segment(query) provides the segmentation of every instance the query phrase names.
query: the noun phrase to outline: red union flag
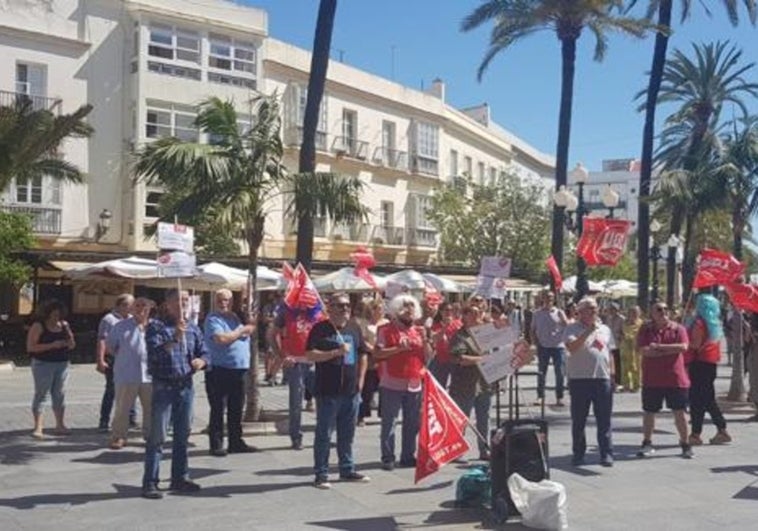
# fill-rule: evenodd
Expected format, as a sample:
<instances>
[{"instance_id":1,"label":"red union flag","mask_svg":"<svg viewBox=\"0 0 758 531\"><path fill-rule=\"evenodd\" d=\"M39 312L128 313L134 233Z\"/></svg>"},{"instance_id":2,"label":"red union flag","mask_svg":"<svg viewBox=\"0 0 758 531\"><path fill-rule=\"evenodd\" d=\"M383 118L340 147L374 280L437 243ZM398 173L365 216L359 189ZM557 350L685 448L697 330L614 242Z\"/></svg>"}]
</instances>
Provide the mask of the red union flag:
<instances>
[{"instance_id":1,"label":"red union flag","mask_svg":"<svg viewBox=\"0 0 758 531\"><path fill-rule=\"evenodd\" d=\"M577 246L577 255L585 260L587 266L596 266L600 265L615 266L624 253L631 223L629 220L585 217L583 221L582 234Z\"/></svg>"},{"instance_id":2,"label":"red union flag","mask_svg":"<svg viewBox=\"0 0 758 531\"><path fill-rule=\"evenodd\" d=\"M734 282L736 283L731 283L726 286L727 292L732 303L735 307L741 310L751 312L758 313L758 287L748 284L743 284Z\"/></svg>"},{"instance_id":3,"label":"red union flag","mask_svg":"<svg viewBox=\"0 0 758 531\"><path fill-rule=\"evenodd\" d=\"M555 290L560 291L562 287L562 277L556 261L552 254L545 262L548 269L549 270L554 281Z\"/></svg>"},{"instance_id":4,"label":"red union flag","mask_svg":"<svg viewBox=\"0 0 758 531\"><path fill-rule=\"evenodd\" d=\"M354 263L354 275L360 278L375 289L379 289L373 276L369 271L370 268L376 265L376 261L372 253L363 246L358 246L354 252L350 254L350 256Z\"/></svg>"},{"instance_id":5,"label":"red union flag","mask_svg":"<svg viewBox=\"0 0 758 531\"><path fill-rule=\"evenodd\" d=\"M417 454L417 462L415 474L415 483L437 471L440 467L462 455L468 451L469 446L463 435L467 422L467 418L456 404L430 373L426 370L424 377L422 410L421 415Z\"/></svg>"},{"instance_id":6,"label":"red union flag","mask_svg":"<svg viewBox=\"0 0 758 531\"><path fill-rule=\"evenodd\" d=\"M697 272L692 286L699 289L717 285L728 285L732 283L745 272L745 265L739 261L731 254L713 249L705 248L700 252L697 268Z\"/></svg>"}]
</instances>

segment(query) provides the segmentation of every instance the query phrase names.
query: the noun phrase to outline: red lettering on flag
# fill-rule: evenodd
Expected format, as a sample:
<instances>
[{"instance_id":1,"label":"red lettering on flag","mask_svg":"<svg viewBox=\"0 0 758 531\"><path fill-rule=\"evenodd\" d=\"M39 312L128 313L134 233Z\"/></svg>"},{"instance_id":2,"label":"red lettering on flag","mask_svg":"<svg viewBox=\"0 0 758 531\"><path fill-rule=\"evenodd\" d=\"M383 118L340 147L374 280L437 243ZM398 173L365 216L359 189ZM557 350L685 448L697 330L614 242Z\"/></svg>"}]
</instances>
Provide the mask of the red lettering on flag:
<instances>
[{"instance_id":1,"label":"red lettering on flag","mask_svg":"<svg viewBox=\"0 0 758 531\"><path fill-rule=\"evenodd\" d=\"M583 259L588 266L597 266L601 265L616 266L624 253L631 224L630 220L584 217L582 225L582 234L577 246L577 255Z\"/></svg>"},{"instance_id":2,"label":"red lettering on flag","mask_svg":"<svg viewBox=\"0 0 758 531\"><path fill-rule=\"evenodd\" d=\"M705 248L700 252L698 260L696 276L693 282L693 287L698 289L709 287L716 285L728 285L735 282L744 272L746 266L729 253L709 248Z\"/></svg>"},{"instance_id":3,"label":"red lettering on flag","mask_svg":"<svg viewBox=\"0 0 758 531\"><path fill-rule=\"evenodd\" d=\"M560 291L562 287L562 277L555 258L551 255L546 261L546 265L553 279L556 291Z\"/></svg>"}]
</instances>

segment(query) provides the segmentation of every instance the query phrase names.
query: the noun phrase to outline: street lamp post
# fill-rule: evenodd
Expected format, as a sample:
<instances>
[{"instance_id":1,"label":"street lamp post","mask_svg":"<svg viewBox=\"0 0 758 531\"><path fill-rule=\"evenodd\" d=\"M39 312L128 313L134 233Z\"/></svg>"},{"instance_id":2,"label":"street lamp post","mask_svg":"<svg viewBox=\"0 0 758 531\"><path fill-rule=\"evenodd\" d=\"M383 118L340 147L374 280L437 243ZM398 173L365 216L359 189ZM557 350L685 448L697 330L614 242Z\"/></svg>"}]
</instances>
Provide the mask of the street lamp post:
<instances>
[{"instance_id":1,"label":"street lamp post","mask_svg":"<svg viewBox=\"0 0 758 531\"><path fill-rule=\"evenodd\" d=\"M576 234L580 239L583 231L583 222L586 211L584 200L584 186L587 182L589 177L589 173L582 163L578 163L576 167L572 170L571 175L574 181L578 186L578 203L576 211ZM575 301L578 301L588 294L589 288L586 261L581 257L577 256L577 275Z\"/></svg>"},{"instance_id":2,"label":"street lamp post","mask_svg":"<svg viewBox=\"0 0 758 531\"><path fill-rule=\"evenodd\" d=\"M660 247L656 240L656 234L660 231L661 227L660 223L656 220L652 220L649 227L653 244L651 248L651 254L650 258L652 263L652 291L650 299L651 304L655 302L658 298L659 291L658 274L658 261L661 257Z\"/></svg>"},{"instance_id":3,"label":"street lamp post","mask_svg":"<svg viewBox=\"0 0 758 531\"><path fill-rule=\"evenodd\" d=\"M613 219L614 215L614 211L618 206L620 199L619 193L614 190L610 184L608 184L601 195L601 199L605 207L609 209L609 213L608 218Z\"/></svg>"},{"instance_id":4,"label":"street lamp post","mask_svg":"<svg viewBox=\"0 0 758 531\"><path fill-rule=\"evenodd\" d=\"M671 234L667 242L668 251L667 278L667 296L666 300L667 304L670 308L674 307L675 296L677 277L677 253L680 242L679 237L675 234Z\"/></svg>"}]
</instances>

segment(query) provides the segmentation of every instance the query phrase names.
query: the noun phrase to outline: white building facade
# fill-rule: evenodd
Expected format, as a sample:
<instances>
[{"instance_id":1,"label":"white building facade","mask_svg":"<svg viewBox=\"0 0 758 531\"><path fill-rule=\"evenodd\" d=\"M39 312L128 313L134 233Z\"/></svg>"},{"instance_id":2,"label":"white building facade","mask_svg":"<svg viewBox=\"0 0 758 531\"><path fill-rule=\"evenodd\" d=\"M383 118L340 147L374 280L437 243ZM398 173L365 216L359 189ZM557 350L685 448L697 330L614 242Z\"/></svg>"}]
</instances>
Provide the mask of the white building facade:
<instances>
[{"instance_id":1,"label":"white building facade","mask_svg":"<svg viewBox=\"0 0 758 531\"><path fill-rule=\"evenodd\" d=\"M58 184L44 179L39 182L15 182L2 193L1 209L32 213L43 247L78 250L143 251L154 249L154 243L144 236L144 227L155 222L162 191L135 182L130 159L135 148L165 135L192 141L207 141L194 126L198 103L210 96L235 100L241 123L248 122L252 97L277 92L282 98L286 167L296 171L311 53L269 37L266 12L220 0L193 0L190 7L182 0L60 0L35 7L18 0L0 0L0 104L25 96L57 112L69 113L88 103L94 107L88 119L95 131L91 138L67 141L63 156L87 173L84 185ZM365 223L343 226L316 219L315 260L345 260L356 244L370 245L381 262L424 265L435 260L437 233L427 220L425 210L436 187L463 177L480 184L494 183L505 171L552 187L555 161L492 122L486 105L460 111L445 103L445 84L436 80L428 92L414 90L338 62L330 62L317 139L317 170L357 176L367 184L363 202L372 211ZM270 206L261 256L268 258L293 258L295 237L281 201ZM101 219L106 211L111 215L109 230L103 230Z\"/></svg>"}]
</instances>

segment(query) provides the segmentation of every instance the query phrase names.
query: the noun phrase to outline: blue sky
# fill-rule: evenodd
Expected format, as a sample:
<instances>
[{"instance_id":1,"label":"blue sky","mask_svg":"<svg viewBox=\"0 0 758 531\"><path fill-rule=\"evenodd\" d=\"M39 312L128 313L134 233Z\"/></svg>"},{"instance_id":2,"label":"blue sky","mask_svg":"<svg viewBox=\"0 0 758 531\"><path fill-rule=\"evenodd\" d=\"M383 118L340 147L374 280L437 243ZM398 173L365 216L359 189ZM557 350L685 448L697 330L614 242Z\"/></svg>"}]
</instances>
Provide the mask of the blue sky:
<instances>
[{"instance_id":1,"label":"blue sky","mask_svg":"<svg viewBox=\"0 0 758 531\"><path fill-rule=\"evenodd\" d=\"M530 36L502 53L490 66L481 83L476 80L476 71L487 45L489 27L463 34L459 30L460 20L479 4L479 0L340 0L338 5L332 45L332 57L411 87L427 86L438 76L446 82L447 101L458 108L488 102L497 122L545 153L555 154L560 83L560 45L554 33L544 32ZM592 170L599 170L602 159L639 157L643 116L635 110L634 95L646 85L646 72L650 66L654 40L652 36L642 40L612 35L604 63L592 61L594 42L592 34L584 33L580 39L577 60L570 160L570 166L581 160ZM670 41L670 48L690 49L692 42L728 40L742 47L745 62L758 62L757 29L749 24L743 10L739 27L733 28L717 4L720 0L707 0L714 17L708 18L698 2L694 2L692 17L682 25L676 12L675 32ZM311 50L319 0L237 0L268 11L270 36ZM750 101L751 112L758 113L758 103ZM754 81L758 81L757 67L749 76Z\"/></svg>"}]
</instances>

